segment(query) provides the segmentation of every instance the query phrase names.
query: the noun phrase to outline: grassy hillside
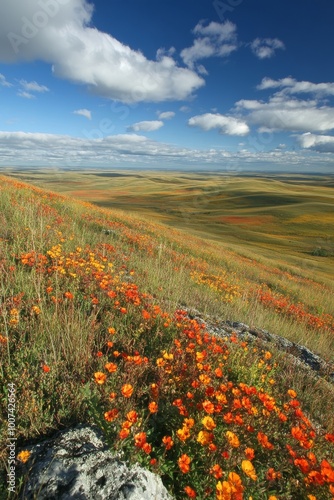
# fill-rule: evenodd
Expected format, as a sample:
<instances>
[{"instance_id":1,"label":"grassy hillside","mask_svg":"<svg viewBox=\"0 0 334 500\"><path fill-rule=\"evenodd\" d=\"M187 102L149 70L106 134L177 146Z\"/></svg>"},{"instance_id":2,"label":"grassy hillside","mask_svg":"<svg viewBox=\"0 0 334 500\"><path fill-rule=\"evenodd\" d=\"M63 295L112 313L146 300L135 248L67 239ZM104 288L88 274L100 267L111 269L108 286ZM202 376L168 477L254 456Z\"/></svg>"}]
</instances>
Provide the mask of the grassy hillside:
<instances>
[{"instance_id":1,"label":"grassy hillside","mask_svg":"<svg viewBox=\"0 0 334 500\"><path fill-rule=\"evenodd\" d=\"M141 214L157 221L218 242L236 252L253 258L262 257L279 266L288 264L306 268L324 280L334 278L334 194L332 177L299 175L243 176L207 173L203 174L170 172L114 171L50 171L13 170L11 174L39 185L107 208L118 208Z\"/></svg>"},{"instance_id":2,"label":"grassy hillside","mask_svg":"<svg viewBox=\"0 0 334 500\"><path fill-rule=\"evenodd\" d=\"M248 247L206 239L190 234L191 224L185 224L184 231L115 209L100 208L40 189L3 176L0 180L0 228L1 301L0 334L1 377L4 389L1 401L2 442L2 462L6 472L7 406L8 382L13 383L16 391L16 431L18 446L76 422L93 421L103 429L113 449L122 449L127 459L139 462L159 474L175 498L262 499L327 499L334 495L333 447L334 435L334 388L325 374L320 377L292 362L291 358L258 341L248 344L233 337L212 337L201 323L189 317L187 311L195 309L211 317L242 321L304 344L329 362L334 362L334 301L331 281L314 274L313 269L298 267L298 260L270 259L267 253L257 255ZM295 196L286 194L279 210L283 212ZM330 204L329 188L324 186L324 205ZM282 234L277 234L277 254L281 253ZM247 205L253 199L247 190ZM301 209L293 217L304 217ZM271 244L274 248L275 234L273 230ZM184 200L179 192L179 207ZM7 489L4 476L1 488ZM233 217L249 217L238 213Z\"/></svg>"}]
</instances>

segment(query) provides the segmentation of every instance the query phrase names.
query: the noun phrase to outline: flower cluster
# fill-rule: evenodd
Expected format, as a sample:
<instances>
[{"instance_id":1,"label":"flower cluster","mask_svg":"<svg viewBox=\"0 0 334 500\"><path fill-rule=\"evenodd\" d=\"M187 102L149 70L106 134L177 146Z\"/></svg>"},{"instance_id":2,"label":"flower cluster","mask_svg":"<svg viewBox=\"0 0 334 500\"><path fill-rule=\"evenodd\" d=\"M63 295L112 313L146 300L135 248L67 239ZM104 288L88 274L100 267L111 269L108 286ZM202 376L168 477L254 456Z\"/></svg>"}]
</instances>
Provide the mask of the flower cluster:
<instances>
[{"instance_id":1,"label":"flower cluster","mask_svg":"<svg viewBox=\"0 0 334 500\"><path fill-rule=\"evenodd\" d=\"M186 311L178 310L171 323L179 332L172 346L157 357L148 358L145 367L127 361L128 355L124 354L116 359L118 370L108 370L111 360L106 364L104 373L95 373L96 386L107 396L112 386L112 393L107 404L110 408L104 414L105 420L112 423L110 431L123 450L160 473L169 484L165 471L167 466L173 479L172 491L179 496L182 492L190 498L236 499L254 495L261 488L268 493L266 498L283 498L287 482L292 493L302 491L318 499L324 498L333 490L334 470L328 459L317 455L320 444L331 443L331 434L324 435L318 434L302 410L295 391L291 389L283 398L270 394L272 385L268 382L266 390L263 386L263 373L271 369L271 352L263 351L257 365L258 371L257 384L250 385L233 377L229 363L230 347L244 349L245 343L239 344L235 338L223 340L208 334L202 324L188 318ZM130 413L135 415L134 419L129 418Z\"/></svg>"}]
</instances>

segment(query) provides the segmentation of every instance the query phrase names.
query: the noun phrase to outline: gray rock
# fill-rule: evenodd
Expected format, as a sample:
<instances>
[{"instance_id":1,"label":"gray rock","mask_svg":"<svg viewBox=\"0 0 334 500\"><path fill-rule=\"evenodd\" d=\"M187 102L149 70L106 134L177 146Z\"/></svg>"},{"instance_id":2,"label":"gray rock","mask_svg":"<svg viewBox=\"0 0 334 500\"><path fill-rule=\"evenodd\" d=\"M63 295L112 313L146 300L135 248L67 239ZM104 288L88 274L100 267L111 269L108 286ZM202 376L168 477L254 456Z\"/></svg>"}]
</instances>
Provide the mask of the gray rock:
<instances>
[{"instance_id":1,"label":"gray rock","mask_svg":"<svg viewBox=\"0 0 334 500\"><path fill-rule=\"evenodd\" d=\"M94 427L86 425L80 425L74 428L59 432L55 437L26 448L32 453L30 459L22 468L22 474L27 474L28 478L20 498L26 500L87 500L91 499L98 500L172 500L162 483L160 477L137 465L130 467L122 461L110 451L104 442L102 433Z\"/></svg>"},{"instance_id":2,"label":"gray rock","mask_svg":"<svg viewBox=\"0 0 334 500\"><path fill-rule=\"evenodd\" d=\"M243 340L250 341L256 339L268 347L268 344L272 344L278 349L285 352L293 358L298 363L300 363L320 375L325 377L329 382L334 383L334 364L327 362L304 346L290 341L284 337L271 333L266 330L249 326L245 323L227 320L215 319L209 316L205 316L196 310L191 309L187 312L191 319L195 319L200 323L204 325L207 331L213 335L221 337L236 335Z\"/></svg>"}]
</instances>

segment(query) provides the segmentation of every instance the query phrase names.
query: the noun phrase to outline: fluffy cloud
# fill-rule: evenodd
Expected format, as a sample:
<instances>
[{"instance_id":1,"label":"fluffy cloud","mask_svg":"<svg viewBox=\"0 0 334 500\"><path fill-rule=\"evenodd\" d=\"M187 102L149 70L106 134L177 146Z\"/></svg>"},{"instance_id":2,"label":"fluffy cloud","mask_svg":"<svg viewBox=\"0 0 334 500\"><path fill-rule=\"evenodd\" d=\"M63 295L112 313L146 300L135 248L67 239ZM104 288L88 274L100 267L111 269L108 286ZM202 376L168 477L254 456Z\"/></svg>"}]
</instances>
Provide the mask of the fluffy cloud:
<instances>
[{"instance_id":1,"label":"fluffy cloud","mask_svg":"<svg viewBox=\"0 0 334 500\"><path fill-rule=\"evenodd\" d=\"M303 148L310 149L321 152L325 152L334 153L334 137L326 135L317 135L309 133L305 133L298 138L298 141Z\"/></svg>"},{"instance_id":2,"label":"fluffy cloud","mask_svg":"<svg viewBox=\"0 0 334 500\"><path fill-rule=\"evenodd\" d=\"M92 93L105 97L130 103L145 101L154 102L185 99L204 84L204 80L190 69L179 67L171 56L160 53L156 61L148 60L141 52L133 50L106 33L101 32L90 26L93 8L86 0L17 0L11 0L3 10L0 20L0 61L8 62L42 60L51 64L54 75L80 84L86 84Z\"/></svg>"},{"instance_id":3,"label":"fluffy cloud","mask_svg":"<svg viewBox=\"0 0 334 500\"><path fill-rule=\"evenodd\" d=\"M278 49L285 49L285 46L283 42L276 38L272 39L273 38L266 38L262 39L257 37L250 45L252 52L260 59L270 58L275 55L275 51Z\"/></svg>"},{"instance_id":4,"label":"fluffy cloud","mask_svg":"<svg viewBox=\"0 0 334 500\"><path fill-rule=\"evenodd\" d=\"M74 114L83 116L90 120L91 120L91 111L86 109L81 109L73 111Z\"/></svg>"},{"instance_id":5,"label":"fluffy cloud","mask_svg":"<svg viewBox=\"0 0 334 500\"><path fill-rule=\"evenodd\" d=\"M274 131L282 130L298 132L322 132L334 129L334 108L329 106L319 106L317 100L303 100L292 98L287 98L286 96L277 94L271 97L268 102L264 102L256 100L241 100L235 104L237 112L247 112L247 122L267 130Z\"/></svg>"},{"instance_id":6,"label":"fluffy cloud","mask_svg":"<svg viewBox=\"0 0 334 500\"><path fill-rule=\"evenodd\" d=\"M164 125L163 121L159 120L153 120L151 121L144 121L138 122L128 127L128 130L136 132L147 131L147 132L154 131L159 129Z\"/></svg>"},{"instance_id":7,"label":"fluffy cloud","mask_svg":"<svg viewBox=\"0 0 334 500\"><path fill-rule=\"evenodd\" d=\"M219 129L220 134L234 135L241 136L245 135L249 133L249 128L246 122L234 117L218 114L206 113L206 114L194 116L187 121L190 126L197 126L201 128L206 131L213 129Z\"/></svg>"},{"instance_id":8,"label":"fluffy cloud","mask_svg":"<svg viewBox=\"0 0 334 500\"><path fill-rule=\"evenodd\" d=\"M181 52L181 56L185 64L190 68L194 68L196 61L214 56L219 57L223 57L227 56L237 49L238 45L237 44L236 27L230 20L223 23L212 22L205 26L202 21L196 25L193 31L196 37L192 46L184 49ZM206 69L202 66L197 67L201 73L206 73Z\"/></svg>"},{"instance_id":9,"label":"fluffy cloud","mask_svg":"<svg viewBox=\"0 0 334 500\"><path fill-rule=\"evenodd\" d=\"M281 88L284 94L289 94L308 93L312 93L318 96L334 96L334 82L320 83L314 83L307 81L298 81L291 77L283 78L279 80L274 80L270 78L266 77L262 81L257 87L257 89L262 90L270 89L275 88Z\"/></svg>"},{"instance_id":10,"label":"fluffy cloud","mask_svg":"<svg viewBox=\"0 0 334 500\"><path fill-rule=\"evenodd\" d=\"M79 138L61 135L39 133L5 132L0 132L0 157L2 166L16 165L33 166L39 166L58 169L60 167L72 168L97 166L106 167L156 168L158 164L163 168L217 169L221 172L225 171L228 175L238 174L245 170L257 170L263 168L266 172L271 166L275 171L283 165L289 170L315 171L315 164L319 170L330 171L333 167L333 160L327 155L323 155L310 151L284 151L276 150L267 152L257 150L247 139L243 151L232 153L223 149L211 149L203 150L178 147L152 140L144 136L135 134L123 134L92 139L88 130L84 138Z\"/></svg>"},{"instance_id":11,"label":"fluffy cloud","mask_svg":"<svg viewBox=\"0 0 334 500\"><path fill-rule=\"evenodd\" d=\"M165 111L167 112L162 112L158 114L158 118L161 120L168 120L174 117L175 116L175 112L169 111Z\"/></svg>"}]
</instances>

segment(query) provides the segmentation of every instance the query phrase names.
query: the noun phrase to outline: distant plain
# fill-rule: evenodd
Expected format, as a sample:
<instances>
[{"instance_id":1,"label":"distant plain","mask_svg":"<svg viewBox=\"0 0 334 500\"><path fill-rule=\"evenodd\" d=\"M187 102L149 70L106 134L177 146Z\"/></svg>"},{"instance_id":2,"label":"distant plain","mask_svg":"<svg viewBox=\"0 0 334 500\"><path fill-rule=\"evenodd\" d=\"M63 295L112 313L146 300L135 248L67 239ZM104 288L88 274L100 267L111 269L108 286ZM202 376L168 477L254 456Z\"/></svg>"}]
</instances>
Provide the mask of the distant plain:
<instances>
[{"instance_id":1,"label":"distant plain","mask_svg":"<svg viewBox=\"0 0 334 500\"><path fill-rule=\"evenodd\" d=\"M233 175L215 173L112 170L60 170L7 168L4 173L47 189L104 207L134 212L145 217L217 243L225 248L245 257L270 261L275 265L287 265L299 268L313 277L326 281L334 278L334 178L329 176L289 174L273 174Z\"/></svg>"}]
</instances>

